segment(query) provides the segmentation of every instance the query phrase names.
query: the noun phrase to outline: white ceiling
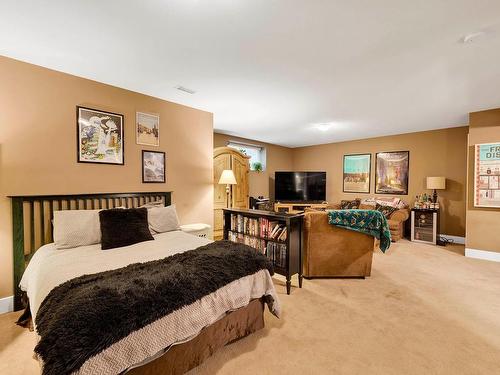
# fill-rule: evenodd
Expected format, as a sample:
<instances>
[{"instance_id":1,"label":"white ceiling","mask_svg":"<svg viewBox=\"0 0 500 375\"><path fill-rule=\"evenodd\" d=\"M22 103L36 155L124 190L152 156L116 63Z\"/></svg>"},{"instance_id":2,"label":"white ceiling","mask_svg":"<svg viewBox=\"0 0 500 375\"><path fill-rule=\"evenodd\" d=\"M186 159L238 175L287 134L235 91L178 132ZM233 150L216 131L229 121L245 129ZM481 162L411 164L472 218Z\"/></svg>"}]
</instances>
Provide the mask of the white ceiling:
<instances>
[{"instance_id":1,"label":"white ceiling","mask_svg":"<svg viewBox=\"0 0 500 375\"><path fill-rule=\"evenodd\" d=\"M83 0L21 1L2 0L0 4L0 54L213 112L216 131L292 147L416 131L466 125L468 112L500 106L500 0L494 0L225 0L174 0L124 1ZM467 44L459 43L460 37L483 30L484 35ZM176 90L178 84L197 91L193 96ZM327 131L318 130L313 124L333 123Z\"/></svg>"}]
</instances>

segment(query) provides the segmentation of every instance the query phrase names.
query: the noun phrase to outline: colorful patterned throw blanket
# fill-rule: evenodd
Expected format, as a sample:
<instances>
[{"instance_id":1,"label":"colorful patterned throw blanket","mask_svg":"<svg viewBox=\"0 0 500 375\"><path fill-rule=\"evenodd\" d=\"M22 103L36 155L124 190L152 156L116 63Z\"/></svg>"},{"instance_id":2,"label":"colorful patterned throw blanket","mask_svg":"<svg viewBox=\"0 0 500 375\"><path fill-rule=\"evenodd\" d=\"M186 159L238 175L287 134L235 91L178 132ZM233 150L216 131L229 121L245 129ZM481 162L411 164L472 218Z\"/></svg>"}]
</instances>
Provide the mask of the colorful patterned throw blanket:
<instances>
[{"instance_id":1,"label":"colorful patterned throw blanket","mask_svg":"<svg viewBox=\"0 0 500 375\"><path fill-rule=\"evenodd\" d=\"M330 224L343 228L371 235L380 240L380 248L384 253L390 246L391 240L391 236L387 220L381 212L374 210L366 210L350 209L348 210L333 210L328 212L328 219Z\"/></svg>"}]
</instances>

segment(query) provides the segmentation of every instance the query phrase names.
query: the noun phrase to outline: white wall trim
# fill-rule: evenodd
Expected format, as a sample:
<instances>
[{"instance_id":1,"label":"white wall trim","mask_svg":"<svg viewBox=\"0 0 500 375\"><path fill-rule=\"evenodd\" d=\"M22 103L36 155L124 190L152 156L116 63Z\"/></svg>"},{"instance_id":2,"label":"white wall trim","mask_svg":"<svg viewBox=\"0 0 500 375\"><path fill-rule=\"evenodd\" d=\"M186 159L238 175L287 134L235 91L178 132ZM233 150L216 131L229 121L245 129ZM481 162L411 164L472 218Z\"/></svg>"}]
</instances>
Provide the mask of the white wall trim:
<instances>
[{"instance_id":1,"label":"white wall trim","mask_svg":"<svg viewBox=\"0 0 500 375\"><path fill-rule=\"evenodd\" d=\"M12 312L14 308L14 297L12 296L8 297L2 298L0 300L0 314L10 312Z\"/></svg>"},{"instance_id":2,"label":"white wall trim","mask_svg":"<svg viewBox=\"0 0 500 375\"><path fill-rule=\"evenodd\" d=\"M456 236L452 235L440 234L439 237L442 238L452 239L454 243L459 244L465 244L465 237Z\"/></svg>"},{"instance_id":3,"label":"white wall trim","mask_svg":"<svg viewBox=\"0 0 500 375\"><path fill-rule=\"evenodd\" d=\"M467 257L486 260L498 262L500 262L500 253L496 252L466 248L465 251L465 256Z\"/></svg>"}]
</instances>

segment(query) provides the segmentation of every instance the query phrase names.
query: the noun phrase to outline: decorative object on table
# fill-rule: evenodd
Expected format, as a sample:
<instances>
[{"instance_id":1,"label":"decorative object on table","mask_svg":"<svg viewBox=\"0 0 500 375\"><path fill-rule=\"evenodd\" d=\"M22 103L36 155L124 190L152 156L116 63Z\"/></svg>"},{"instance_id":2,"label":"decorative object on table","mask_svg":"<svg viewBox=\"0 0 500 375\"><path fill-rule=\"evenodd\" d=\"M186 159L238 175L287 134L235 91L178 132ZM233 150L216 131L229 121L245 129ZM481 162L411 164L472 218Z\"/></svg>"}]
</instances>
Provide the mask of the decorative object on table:
<instances>
[{"instance_id":1,"label":"decorative object on table","mask_svg":"<svg viewBox=\"0 0 500 375\"><path fill-rule=\"evenodd\" d=\"M152 146L159 146L159 115L140 112L136 112L136 143L138 144Z\"/></svg>"},{"instance_id":2,"label":"decorative object on table","mask_svg":"<svg viewBox=\"0 0 500 375\"><path fill-rule=\"evenodd\" d=\"M252 163L252 170L258 172L262 172L263 170L263 166L261 162L256 162Z\"/></svg>"},{"instance_id":3,"label":"decorative object on table","mask_svg":"<svg viewBox=\"0 0 500 375\"><path fill-rule=\"evenodd\" d=\"M142 150L142 183L165 183L165 152L155 151Z\"/></svg>"},{"instance_id":4,"label":"decorative object on table","mask_svg":"<svg viewBox=\"0 0 500 375\"><path fill-rule=\"evenodd\" d=\"M427 177L426 182L426 188L432 190L433 190L433 196L432 203L437 203L437 190L442 190L446 189L446 178L444 177Z\"/></svg>"},{"instance_id":5,"label":"decorative object on table","mask_svg":"<svg viewBox=\"0 0 500 375\"><path fill-rule=\"evenodd\" d=\"M77 106L76 114L77 118L77 161L83 163L115 164L120 165L124 165L124 154L123 150L124 142L124 115Z\"/></svg>"},{"instance_id":6,"label":"decorative object on table","mask_svg":"<svg viewBox=\"0 0 500 375\"><path fill-rule=\"evenodd\" d=\"M227 208L230 208L230 185L236 185L237 183L234 173L232 170L228 169L229 170L223 170L223 171L220 178L218 182L219 185L226 185L227 204Z\"/></svg>"},{"instance_id":7,"label":"decorative object on table","mask_svg":"<svg viewBox=\"0 0 500 375\"><path fill-rule=\"evenodd\" d=\"M438 243L439 223L439 210L418 208L413 208L411 211L411 241L433 244L435 245Z\"/></svg>"},{"instance_id":8,"label":"decorative object on table","mask_svg":"<svg viewBox=\"0 0 500 375\"><path fill-rule=\"evenodd\" d=\"M414 204L414 208L419 209L439 209L439 202L435 201L437 202L434 203L430 195L428 195L424 192L423 194L417 195Z\"/></svg>"},{"instance_id":9,"label":"decorative object on table","mask_svg":"<svg viewBox=\"0 0 500 375\"><path fill-rule=\"evenodd\" d=\"M488 144L479 144L475 145L475 167L474 171L475 175L474 180L474 207L489 207L500 208L500 143L490 143Z\"/></svg>"},{"instance_id":10,"label":"decorative object on table","mask_svg":"<svg viewBox=\"0 0 500 375\"><path fill-rule=\"evenodd\" d=\"M343 162L343 192L364 193L370 193L371 154L355 154L353 155L344 155Z\"/></svg>"},{"instance_id":11,"label":"decorative object on table","mask_svg":"<svg viewBox=\"0 0 500 375\"><path fill-rule=\"evenodd\" d=\"M181 231L200 237L205 238L209 238L211 226L209 224L201 223L195 223L193 224L189 224L181 225L180 227Z\"/></svg>"},{"instance_id":12,"label":"decorative object on table","mask_svg":"<svg viewBox=\"0 0 500 375\"><path fill-rule=\"evenodd\" d=\"M379 194L408 195L409 163L409 151L398 151L396 152L381 152L376 154L376 178L375 193Z\"/></svg>"}]
</instances>

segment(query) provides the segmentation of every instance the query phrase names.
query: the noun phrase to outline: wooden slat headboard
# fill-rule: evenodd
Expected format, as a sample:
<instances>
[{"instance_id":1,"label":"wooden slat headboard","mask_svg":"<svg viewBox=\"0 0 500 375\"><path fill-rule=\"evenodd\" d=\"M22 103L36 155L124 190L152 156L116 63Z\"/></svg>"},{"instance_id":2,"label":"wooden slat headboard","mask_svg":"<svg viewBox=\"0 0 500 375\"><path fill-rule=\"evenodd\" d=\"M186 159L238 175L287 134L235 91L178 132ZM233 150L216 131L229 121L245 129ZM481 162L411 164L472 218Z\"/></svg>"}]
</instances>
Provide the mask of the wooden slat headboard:
<instances>
[{"instance_id":1,"label":"wooden slat headboard","mask_svg":"<svg viewBox=\"0 0 500 375\"><path fill-rule=\"evenodd\" d=\"M118 207L138 207L146 203L161 200L165 207L171 204L171 192L142 192L138 193L102 193L59 195L19 196L10 196L12 204L13 248L14 270L14 309L19 310L23 308L23 294L19 287L19 283L23 273L31 257L40 246L52 242L52 224L53 212L57 210L96 209L104 209Z\"/></svg>"}]
</instances>

